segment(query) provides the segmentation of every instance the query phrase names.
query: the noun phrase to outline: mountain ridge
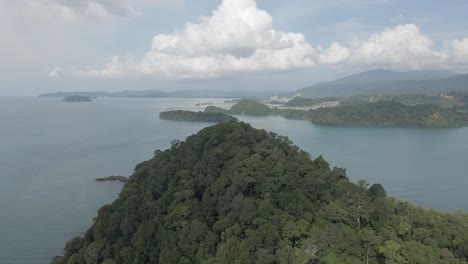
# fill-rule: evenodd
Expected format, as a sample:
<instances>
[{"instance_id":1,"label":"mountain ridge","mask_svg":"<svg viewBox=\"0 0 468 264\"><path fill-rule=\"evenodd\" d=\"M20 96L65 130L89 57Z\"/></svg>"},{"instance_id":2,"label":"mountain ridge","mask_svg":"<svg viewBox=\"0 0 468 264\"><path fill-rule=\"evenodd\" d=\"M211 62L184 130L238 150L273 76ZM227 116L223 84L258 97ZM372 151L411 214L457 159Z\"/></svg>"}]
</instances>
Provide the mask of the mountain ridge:
<instances>
[{"instance_id":1,"label":"mountain ridge","mask_svg":"<svg viewBox=\"0 0 468 264\"><path fill-rule=\"evenodd\" d=\"M454 72L443 70L422 70L402 72L385 69L375 69L363 72L362 72L348 76L342 77L331 82L336 83L359 83L374 82L397 81L411 81L432 80L436 80L450 78L455 77L461 75Z\"/></svg>"},{"instance_id":2,"label":"mountain ridge","mask_svg":"<svg viewBox=\"0 0 468 264\"><path fill-rule=\"evenodd\" d=\"M404 72L398 72L387 70L373 70L348 76L332 81L319 83L315 85L299 89L297 93L304 97L315 98L319 97L340 96L345 96L371 94L383 94L388 95L393 94L416 93L434 94L435 93L443 93L451 91L468 91L468 74L458 74L447 71L426 71Z\"/></svg>"},{"instance_id":3,"label":"mountain ridge","mask_svg":"<svg viewBox=\"0 0 468 264\"><path fill-rule=\"evenodd\" d=\"M227 90L229 91L215 90L186 90L174 91L152 90L145 90L137 91L139 90L131 91L128 90L124 91L115 92L93 91L79 91L65 92L61 91L50 93L41 94L39 97L44 98L61 98L73 95L96 97L123 98L237 98L242 97L263 98L267 98L277 93L290 93L290 91L268 91L262 90L243 91Z\"/></svg>"}]
</instances>

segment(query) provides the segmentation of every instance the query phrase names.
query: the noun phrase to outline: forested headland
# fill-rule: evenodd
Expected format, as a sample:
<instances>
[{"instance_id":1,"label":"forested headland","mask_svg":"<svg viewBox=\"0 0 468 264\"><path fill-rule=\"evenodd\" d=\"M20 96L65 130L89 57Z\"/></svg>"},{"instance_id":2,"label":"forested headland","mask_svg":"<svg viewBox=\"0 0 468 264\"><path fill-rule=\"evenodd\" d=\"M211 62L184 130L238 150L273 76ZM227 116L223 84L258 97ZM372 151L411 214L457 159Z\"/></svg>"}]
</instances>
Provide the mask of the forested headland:
<instances>
[{"instance_id":1,"label":"forested headland","mask_svg":"<svg viewBox=\"0 0 468 264\"><path fill-rule=\"evenodd\" d=\"M388 197L383 186L377 183L370 185L363 181L356 184L349 181L345 169L333 168L321 157L311 159L308 153L301 150L286 137L262 130L258 130L245 123L229 122L206 128L182 141L173 141L170 149L155 152L154 158L138 164L119 196L113 203L102 207L89 230L83 236L74 238L66 244L63 258L56 258L55 263L81 264L100 263L110 264L115 263L308 263L332 264L345 263L383 264L387 263L430 264L468 264L468 215L460 212L446 213L424 209Z\"/></svg>"},{"instance_id":2,"label":"forested headland","mask_svg":"<svg viewBox=\"0 0 468 264\"><path fill-rule=\"evenodd\" d=\"M433 105L420 105L410 106L395 102L379 102L375 103L367 103L354 105L342 106L331 108L322 108L310 112L310 118L313 123L323 125L354 125L381 126L404 127L426 127L431 128L456 127L460 127L468 125L468 115L444 108Z\"/></svg>"}]
</instances>

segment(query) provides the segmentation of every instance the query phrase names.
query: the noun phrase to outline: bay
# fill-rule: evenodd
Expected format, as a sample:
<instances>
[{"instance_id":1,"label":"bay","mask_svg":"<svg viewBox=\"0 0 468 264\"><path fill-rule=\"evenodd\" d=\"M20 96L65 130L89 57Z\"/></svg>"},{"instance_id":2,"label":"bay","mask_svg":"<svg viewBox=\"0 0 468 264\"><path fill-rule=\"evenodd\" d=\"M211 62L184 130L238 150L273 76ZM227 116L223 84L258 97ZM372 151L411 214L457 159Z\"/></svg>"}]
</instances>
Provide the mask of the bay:
<instances>
[{"instance_id":1,"label":"bay","mask_svg":"<svg viewBox=\"0 0 468 264\"><path fill-rule=\"evenodd\" d=\"M113 175L130 175L137 163L151 158L155 150L168 148L173 139L182 140L211 123L180 122L158 120L159 112L170 108L197 110L204 108L195 104L208 102L227 107L223 99L98 99L92 103L64 103L57 99L29 98L4 98L0 99L0 263L49 263L52 257L61 253L65 242L74 236L79 235L90 226L98 208L114 200L122 185L118 183L97 183L93 179ZM279 117L257 117L239 116L239 120L250 123L255 127L269 130L290 137L294 143L315 157L321 155L334 166L344 167L353 182L363 179L371 183L382 183L390 195L424 207L448 211L460 209L468 210L468 128L432 129L345 127L332 127L316 126L307 121L289 120Z\"/></svg>"}]
</instances>

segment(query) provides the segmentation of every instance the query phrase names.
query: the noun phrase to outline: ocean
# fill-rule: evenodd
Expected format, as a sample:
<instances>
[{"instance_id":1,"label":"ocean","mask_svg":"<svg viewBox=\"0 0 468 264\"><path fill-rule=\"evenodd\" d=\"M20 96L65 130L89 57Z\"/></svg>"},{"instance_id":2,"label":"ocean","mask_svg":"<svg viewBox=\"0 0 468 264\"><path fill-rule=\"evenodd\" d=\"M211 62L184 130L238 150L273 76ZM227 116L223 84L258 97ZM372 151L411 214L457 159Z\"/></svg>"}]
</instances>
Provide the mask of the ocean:
<instances>
[{"instance_id":1,"label":"ocean","mask_svg":"<svg viewBox=\"0 0 468 264\"><path fill-rule=\"evenodd\" d=\"M11 264L36 264L49 263L52 257L61 254L66 241L86 231L101 206L114 201L123 185L119 183L98 183L95 178L116 175L130 176L136 164L152 157L155 150L168 148L173 139L182 140L212 123L180 122L158 119L159 111L171 109L181 109L202 110L204 106L196 105L207 103L227 107L223 99L155 99L101 98L91 103L65 103L53 98L13 97L0 97L0 263ZM346 168L351 181L363 179L370 183L382 183L389 195L424 207L447 211L468 210L468 128L434 129L348 127L316 126L307 121L286 119L279 117L259 117L239 116L239 120L250 123L255 127L269 130L287 136L297 145L310 153L313 158L322 155L331 165Z\"/></svg>"}]
</instances>

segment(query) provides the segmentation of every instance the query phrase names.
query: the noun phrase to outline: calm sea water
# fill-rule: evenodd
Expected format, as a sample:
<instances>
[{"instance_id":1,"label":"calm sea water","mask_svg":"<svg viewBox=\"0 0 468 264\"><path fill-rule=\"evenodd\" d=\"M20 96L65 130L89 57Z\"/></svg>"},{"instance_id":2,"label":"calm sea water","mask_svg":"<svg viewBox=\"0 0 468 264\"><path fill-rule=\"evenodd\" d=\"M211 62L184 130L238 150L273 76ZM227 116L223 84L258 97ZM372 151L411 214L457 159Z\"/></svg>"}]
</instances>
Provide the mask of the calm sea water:
<instances>
[{"instance_id":1,"label":"calm sea water","mask_svg":"<svg viewBox=\"0 0 468 264\"><path fill-rule=\"evenodd\" d=\"M211 124L207 123L178 122L158 120L158 112L174 107L179 108L202 109L194 104L208 102L222 105L224 100L218 99L99 99L94 103L73 104L63 103L56 99L22 98L0 98L0 263L12 264L37 263L49 263L52 256L61 254L65 242L74 236L79 235L90 226L98 208L114 200L122 185L118 183L96 183L94 178L112 175L130 175L138 162L151 158L154 150L168 148L172 139L182 139ZM468 128L452 129L351 128L327 127L316 126L306 121L285 120L279 117L243 117L239 118L255 126L289 136L295 143L315 157L322 154L333 166L346 167L353 182L363 178L371 183L382 182L390 195L425 207L445 210L468 209Z\"/></svg>"}]
</instances>

